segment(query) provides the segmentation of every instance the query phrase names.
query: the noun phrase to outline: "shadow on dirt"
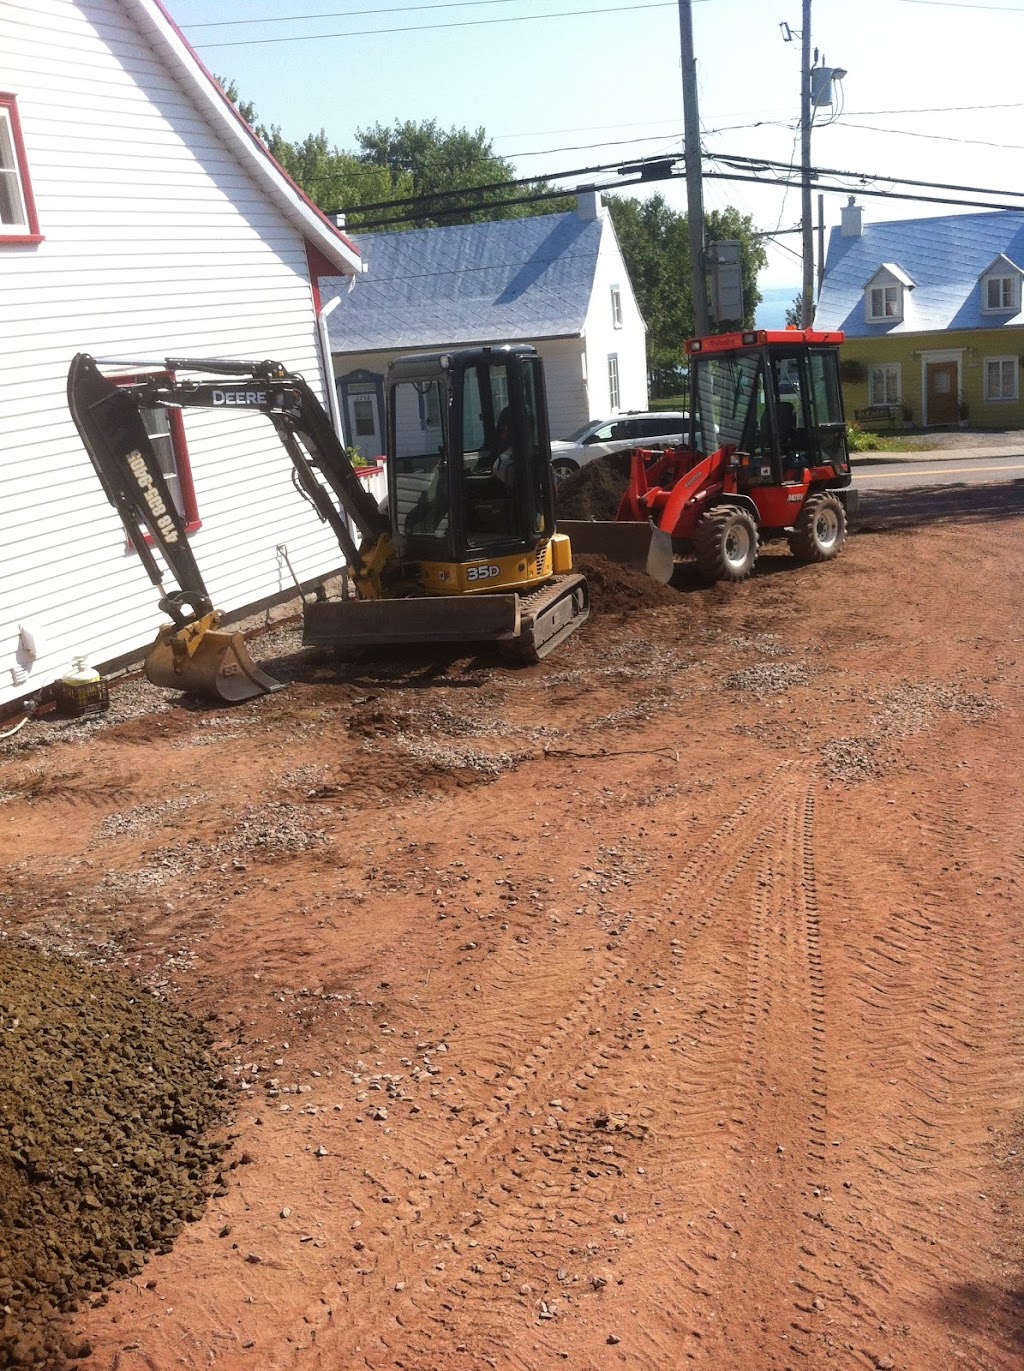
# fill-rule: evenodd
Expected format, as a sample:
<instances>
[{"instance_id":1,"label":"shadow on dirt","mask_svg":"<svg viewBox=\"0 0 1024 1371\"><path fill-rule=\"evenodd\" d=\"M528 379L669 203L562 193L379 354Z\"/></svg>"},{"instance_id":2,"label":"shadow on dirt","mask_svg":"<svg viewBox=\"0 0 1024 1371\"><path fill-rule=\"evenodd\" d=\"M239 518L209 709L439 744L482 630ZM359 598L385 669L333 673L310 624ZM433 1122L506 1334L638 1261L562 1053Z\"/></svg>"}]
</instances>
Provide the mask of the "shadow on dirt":
<instances>
[{"instance_id":1,"label":"shadow on dirt","mask_svg":"<svg viewBox=\"0 0 1024 1371\"><path fill-rule=\"evenodd\" d=\"M1024 1287L1019 1285L1003 1287L982 1285L974 1282L966 1282L948 1287L943 1296L936 1301L937 1312L950 1328L974 1333L1003 1341L1016 1352L1024 1351Z\"/></svg>"},{"instance_id":2,"label":"shadow on dirt","mask_svg":"<svg viewBox=\"0 0 1024 1371\"><path fill-rule=\"evenodd\" d=\"M379 648L345 656L320 648L309 648L263 661L261 665L285 685L302 684L311 685L340 684L369 691L382 688L427 689L445 688L478 689L492 682L496 669L514 672L518 669L500 656L496 649L467 655L466 648L435 645Z\"/></svg>"},{"instance_id":3,"label":"shadow on dirt","mask_svg":"<svg viewBox=\"0 0 1024 1371\"><path fill-rule=\"evenodd\" d=\"M924 524L956 523L993 521L1018 517L1024 512L1024 481L1016 481L989 485L951 485L935 487L918 487L889 492L864 491L862 495L860 512L855 528L856 534L893 533Z\"/></svg>"}]
</instances>

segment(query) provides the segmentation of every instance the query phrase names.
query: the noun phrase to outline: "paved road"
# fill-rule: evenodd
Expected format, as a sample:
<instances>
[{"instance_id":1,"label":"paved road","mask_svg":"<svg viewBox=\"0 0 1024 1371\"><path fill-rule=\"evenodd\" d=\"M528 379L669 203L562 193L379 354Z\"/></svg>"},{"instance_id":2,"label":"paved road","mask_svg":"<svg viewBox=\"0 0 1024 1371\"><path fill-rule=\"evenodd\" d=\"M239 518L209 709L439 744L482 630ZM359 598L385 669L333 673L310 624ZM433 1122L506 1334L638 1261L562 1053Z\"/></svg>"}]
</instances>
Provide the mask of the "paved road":
<instances>
[{"instance_id":1,"label":"paved road","mask_svg":"<svg viewBox=\"0 0 1024 1371\"><path fill-rule=\"evenodd\" d=\"M900 454L855 454L852 459L855 485L862 490L893 490L924 486L953 485L975 485L1024 479L1024 445L1011 442L1004 445L955 447Z\"/></svg>"}]
</instances>

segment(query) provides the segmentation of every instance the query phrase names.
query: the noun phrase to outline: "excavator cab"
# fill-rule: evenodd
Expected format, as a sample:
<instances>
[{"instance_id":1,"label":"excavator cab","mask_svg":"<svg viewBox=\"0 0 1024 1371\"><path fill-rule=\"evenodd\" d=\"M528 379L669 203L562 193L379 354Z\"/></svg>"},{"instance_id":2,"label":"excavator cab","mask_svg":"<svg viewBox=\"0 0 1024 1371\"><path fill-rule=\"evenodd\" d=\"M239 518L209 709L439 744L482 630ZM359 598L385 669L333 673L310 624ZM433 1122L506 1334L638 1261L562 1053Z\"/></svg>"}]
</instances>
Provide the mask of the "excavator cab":
<instances>
[{"instance_id":1,"label":"excavator cab","mask_svg":"<svg viewBox=\"0 0 1024 1371\"><path fill-rule=\"evenodd\" d=\"M531 348L505 347L399 358L390 367L387 380L388 497L392 518L392 541L401 560L419 566L427 594L457 586L469 593L538 584L551 572L537 566L537 556L550 543L555 531L554 501L542 364Z\"/></svg>"}]
</instances>

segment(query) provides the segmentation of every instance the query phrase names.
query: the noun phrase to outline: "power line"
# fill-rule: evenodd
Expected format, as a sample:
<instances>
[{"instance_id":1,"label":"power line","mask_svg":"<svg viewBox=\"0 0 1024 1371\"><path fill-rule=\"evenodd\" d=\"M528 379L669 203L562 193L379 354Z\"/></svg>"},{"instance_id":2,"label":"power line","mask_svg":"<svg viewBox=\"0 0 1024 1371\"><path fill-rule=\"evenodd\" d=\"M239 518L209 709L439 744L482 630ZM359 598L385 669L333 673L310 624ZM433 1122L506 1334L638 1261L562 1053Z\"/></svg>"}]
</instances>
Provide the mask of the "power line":
<instances>
[{"instance_id":1,"label":"power line","mask_svg":"<svg viewBox=\"0 0 1024 1371\"><path fill-rule=\"evenodd\" d=\"M945 8L995 11L1001 13L1019 13L1024 12L1024 6L1006 6L990 4L967 3L963 0L900 0L901 3L910 3Z\"/></svg>"},{"instance_id":2,"label":"power line","mask_svg":"<svg viewBox=\"0 0 1024 1371\"><path fill-rule=\"evenodd\" d=\"M828 176L837 176L867 181L885 182L928 189L942 189L969 194L1024 196L1024 192L993 188L918 180L900 176L857 172L826 167L811 168L813 177ZM792 170L787 164L769 159L747 157L717 153L708 155L728 165ZM898 198L912 198L902 196Z\"/></svg>"},{"instance_id":3,"label":"power line","mask_svg":"<svg viewBox=\"0 0 1024 1371\"><path fill-rule=\"evenodd\" d=\"M335 18L345 19L380 14L395 15L419 11L515 3L517 0L452 0L448 3L439 2L401 6L391 6L382 8L341 11L216 21L198 21L181 26L190 30L194 29L216 27L229 27L276 24Z\"/></svg>"},{"instance_id":4,"label":"power line","mask_svg":"<svg viewBox=\"0 0 1024 1371\"><path fill-rule=\"evenodd\" d=\"M518 199L503 199L500 204L527 203L535 199L557 198L575 193L575 189L615 189L624 186L674 179L680 174L672 168L685 160L679 153L668 156L641 158L627 164L608 163L547 173L544 177L527 177L351 207L347 213L355 215L376 211L422 210L405 218L435 218L444 213L467 212L488 207L486 200L445 210L444 201L536 184L540 182L618 171L621 177L633 173L635 179L610 183L606 186L551 189ZM906 200L929 199L893 189L902 186L926 190L946 190L959 195L1024 197L1024 193L998 188L926 181L899 176L826 167L812 167L809 172L817 184L825 176L853 183L865 193L867 182L886 183L890 188L876 194ZM745 174L734 179L786 187L799 183L790 179L797 172L792 163L720 153L705 153L709 160L746 173L761 171L775 175ZM935 202L986 208L1019 209L1018 206L954 198L930 197ZM850 185L822 187L818 189L841 191L850 189ZM395 224L405 222L401 214L393 214L388 222ZM713 173L719 179L731 179L724 172ZM340 209L328 213L346 213Z\"/></svg>"},{"instance_id":5,"label":"power line","mask_svg":"<svg viewBox=\"0 0 1024 1371\"><path fill-rule=\"evenodd\" d=\"M600 14L625 14L660 8L677 9L676 0L650 0L650 2L635 5L555 12L538 15L518 15L492 19L462 20L451 23L425 24L300 36L292 35L268 38L238 39L192 45L198 50L258 45L319 41L328 39L391 34L477 26L531 22L570 17L587 17Z\"/></svg>"},{"instance_id":6,"label":"power line","mask_svg":"<svg viewBox=\"0 0 1024 1371\"><path fill-rule=\"evenodd\" d=\"M857 117L883 115L924 114L956 112L986 111L990 110L1024 108L1024 102L998 102L1000 103L963 105L935 107L923 107L853 111L848 111L849 117Z\"/></svg>"},{"instance_id":7,"label":"power line","mask_svg":"<svg viewBox=\"0 0 1024 1371\"><path fill-rule=\"evenodd\" d=\"M850 123L845 119L840 122L840 127L883 133L887 135L953 143L994 148L1002 150L1024 150L1024 145L1014 145L988 140L973 139L886 128L859 123Z\"/></svg>"}]
</instances>

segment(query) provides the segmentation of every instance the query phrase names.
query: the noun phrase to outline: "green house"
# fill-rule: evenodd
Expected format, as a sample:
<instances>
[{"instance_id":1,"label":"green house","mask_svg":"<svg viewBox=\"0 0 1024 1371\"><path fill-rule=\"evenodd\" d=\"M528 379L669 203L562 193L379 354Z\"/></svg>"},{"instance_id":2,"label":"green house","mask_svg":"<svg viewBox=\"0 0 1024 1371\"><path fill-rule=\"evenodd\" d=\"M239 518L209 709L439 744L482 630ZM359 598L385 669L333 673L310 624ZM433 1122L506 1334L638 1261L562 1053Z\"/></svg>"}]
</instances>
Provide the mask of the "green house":
<instances>
[{"instance_id":1,"label":"green house","mask_svg":"<svg viewBox=\"0 0 1024 1371\"><path fill-rule=\"evenodd\" d=\"M995 430L1024 428L1022 278L1024 274L1024 211L1005 211L867 224L852 196L830 236L814 328L844 332L841 370L847 416L870 426L968 427Z\"/></svg>"}]
</instances>

